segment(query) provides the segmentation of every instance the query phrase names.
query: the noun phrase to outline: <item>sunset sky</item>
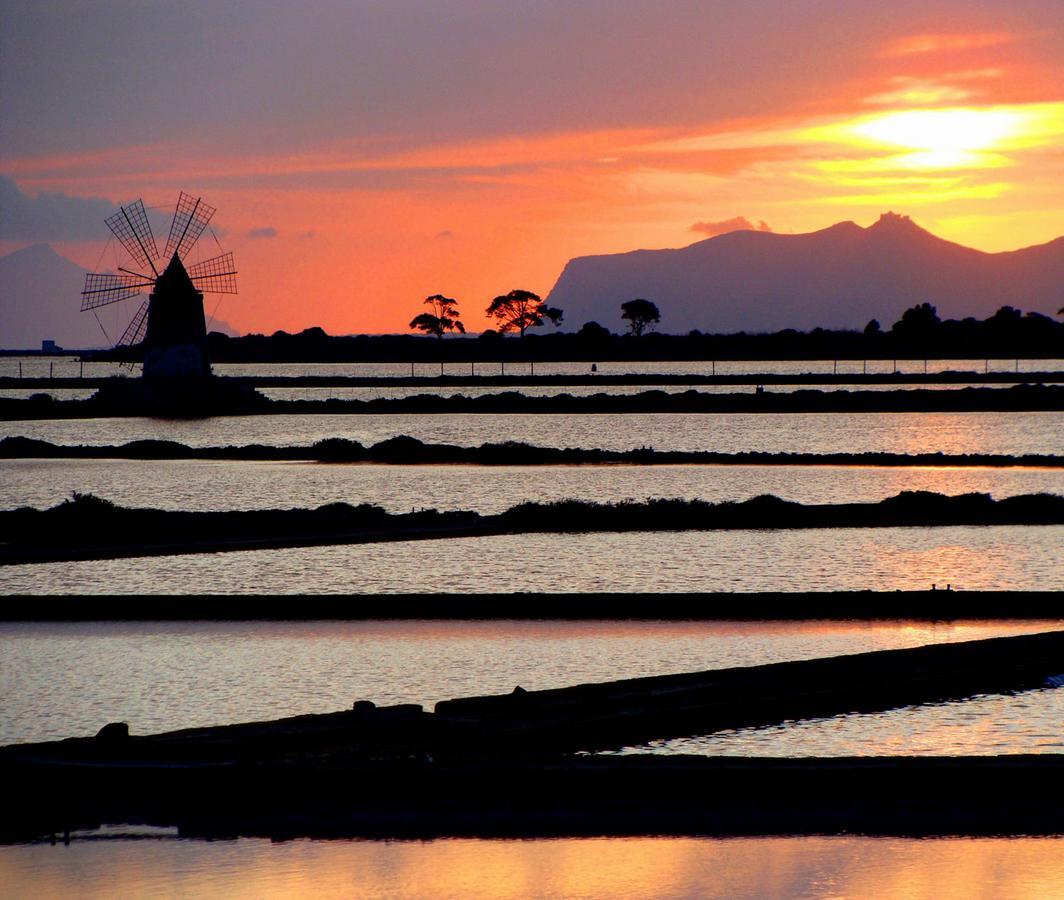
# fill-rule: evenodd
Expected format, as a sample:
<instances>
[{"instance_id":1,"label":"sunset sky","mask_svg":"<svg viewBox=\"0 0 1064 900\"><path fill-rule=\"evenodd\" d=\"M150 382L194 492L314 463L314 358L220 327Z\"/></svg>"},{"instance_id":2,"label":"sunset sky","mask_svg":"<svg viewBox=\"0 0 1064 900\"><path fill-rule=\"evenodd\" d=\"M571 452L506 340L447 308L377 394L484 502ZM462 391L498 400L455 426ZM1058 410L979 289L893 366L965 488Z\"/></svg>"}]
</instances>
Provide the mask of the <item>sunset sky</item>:
<instances>
[{"instance_id":1,"label":"sunset sky","mask_svg":"<svg viewBox=\"0 0 1064 900\"><path fill-rule=\"evenodd\" d=\"M141 196L163 222L181 189L215 204L218 240L237 255L242 293L223 298L216 314L248 332L321 326L332 333L402 331L428 293L456 297L470 329L479 330L490 297L518 287L546 294L570 256L683 245L740 224L786 232L811 231L848 218L867 226L886 210L904 213L938 235L988 251L1015 249L1064 235L1064 4L1057 0L994 2L783 0L749 2L432 0L428 2L68 2L0 0L0 253L43 240L87 268L114 266L103 221L116 204ZM218 252L208 235L203 253Z\"/></svg>"}]
</instances>

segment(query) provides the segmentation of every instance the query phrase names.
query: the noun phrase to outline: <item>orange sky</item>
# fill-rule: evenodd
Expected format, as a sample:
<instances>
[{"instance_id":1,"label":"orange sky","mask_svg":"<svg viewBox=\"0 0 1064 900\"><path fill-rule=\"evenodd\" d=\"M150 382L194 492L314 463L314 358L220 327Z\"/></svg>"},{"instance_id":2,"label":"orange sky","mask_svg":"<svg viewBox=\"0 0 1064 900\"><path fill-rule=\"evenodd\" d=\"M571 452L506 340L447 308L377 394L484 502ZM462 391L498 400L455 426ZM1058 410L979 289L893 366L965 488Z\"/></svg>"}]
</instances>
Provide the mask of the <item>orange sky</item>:
<instances>
[{"instance_id":1,"label":"orange sky","mask_svg":"<svg viewBox=\"0 0 1064 900\"><path fill-rule=\"evenodd\" d=\"M1034 2L1046 21L1008 14L994 3L969 23L951 15L885 26L878 20L852 22L852 34L809 33L823 61L806 59L807 83L781 62L786 78L774 82L771 61L732 82L718 73L679 71L644 96L629 85L632 100L617 99L606 84L549 84L559 111L555 119L536 113L536 85L465 84L470 121L429 129L431 111L404 117L386 104L419 102L429 89L424 81L361 87L374 114L393 118L364 128L353 114L348 128L313 121L282 139L271 137L269 109L232 127L214 122L215 140L188 130L144 135L114 112L122 142L112 144L102 129L81 146L58 122L3 140L0 169L30 199L41 191L120 202L141 195L149 206L171 207L179 189L200 194L216 207L221 243L238 257L241 294L222 298L217 314L244 331L296 330L318 323L332 333L402 331L426 294L456 296L470 330L483 328L482 311L493 295L519 287L547 293L570 256L683 245L713 233L713 224L742 216L783 233L813 230L847 218L867 226L887 209L906 214L939 236L990 251L1018 248L1064 235L1064 16ZM49 241L86 268L96 267L104 244L87 233ZM0 242L4 251L32 242L28 230ZM4 106L18 107L9 71ZM748 40L751 23L737 23L736 41ZM565 98L586 89L581 111ZM350 115L338 96L335 118ZM276 129L290 122L279 108Z\"/></svg>"}]
</instances>

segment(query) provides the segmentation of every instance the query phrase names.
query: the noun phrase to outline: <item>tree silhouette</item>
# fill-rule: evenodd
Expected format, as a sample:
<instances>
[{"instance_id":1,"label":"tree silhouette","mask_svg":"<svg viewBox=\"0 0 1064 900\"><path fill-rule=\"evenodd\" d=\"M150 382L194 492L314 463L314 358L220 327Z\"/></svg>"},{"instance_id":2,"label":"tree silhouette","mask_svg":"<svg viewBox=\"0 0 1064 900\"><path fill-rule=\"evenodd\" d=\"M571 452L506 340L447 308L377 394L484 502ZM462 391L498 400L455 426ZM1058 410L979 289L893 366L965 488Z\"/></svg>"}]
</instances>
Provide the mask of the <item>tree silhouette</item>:
<instances>
[{"instance_id":1,"label":"tree silhouette","mask_svg":"<svg viewBox=\"0 0 1064 900\"><path fill-rule=\"evenodd\" d=\"M432 307L432 312L421 313L411 320L408 327L433 335L441 339L447 331L455 331L465 334L465 328L462 322L457 318L460 314L457 308L457 301L438 294L426 298L424 304Z\"/></svg>"},{"instance_id":2,"label":"tree silhouette","mask_svg":"<svg viewBox=\"0 0 1064 900\"><path fill-rule=\"evenodd\" d=\"M562 310L558 308L544 306L542 313L542 316L550 321L555 328L559 327L563 319L564 314Z\"/></svg>"},{"instance_id":3,"label":"tree silhouette","mask_svg":"<svg viewBox=\"0 0 1064 900\"><path fill-rule=\"evenodd\" d=\"M498 328L499 332L518 331L522 338L528 328L542 325L545 316L557 325L562 319L562 310L546 307L545 302L535 293L525 290L515 289L504 295L497 296L493 299L486 311L487 315L497 320L499 324Z\"/></svg>"},{"instance_id":4,"label":"tree silhouette","mask_svg":"<svg viewBox=\"0 0 1064 900\"><path fill-rule=\"evenodd\" d=\"M935 332L941 324L936 307L929 303L925 302L905 310L900 320L892 326L892 331L903 336L925 337Z\"/></svg>"},{"instance_id":5,"label":"tree silhouette","mask_svg":"<svg viewBox=\"0 0 1064 900\"><path fill-rule=\"evenodd\" d=\"M646 329L660 322L661 316L658 307L651 301L642 298L638 298L621 304L622 314L621 318L629 321L629 327L632 334L637 337L641 336Z\"/></svg>"}]
</instances>

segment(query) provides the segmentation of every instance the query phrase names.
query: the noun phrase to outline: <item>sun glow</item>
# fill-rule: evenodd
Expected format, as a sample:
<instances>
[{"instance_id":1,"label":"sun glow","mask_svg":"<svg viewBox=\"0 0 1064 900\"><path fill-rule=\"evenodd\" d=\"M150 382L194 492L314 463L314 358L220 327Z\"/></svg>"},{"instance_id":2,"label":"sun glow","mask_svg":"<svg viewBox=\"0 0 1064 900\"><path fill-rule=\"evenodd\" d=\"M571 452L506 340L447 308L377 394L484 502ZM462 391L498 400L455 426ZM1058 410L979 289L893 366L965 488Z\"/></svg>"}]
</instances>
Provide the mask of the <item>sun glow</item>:
<instances>
[{"instance_id":1,"label":"sun glow","mask_svg":"<svg viewBox=\"0 0 1064 900\"><path fill-rule=\"evenodd\" d=\"M808 129L803 136L812 141L827 142L885 151L890 154L860 161L863 168L882 169L969 169L998 168L1012 164L1006 152L1037 147L1064 133L1064 103L1048 103L999 107L902 110L866 116L844 122Z\"/></svg>"}]
</instances>

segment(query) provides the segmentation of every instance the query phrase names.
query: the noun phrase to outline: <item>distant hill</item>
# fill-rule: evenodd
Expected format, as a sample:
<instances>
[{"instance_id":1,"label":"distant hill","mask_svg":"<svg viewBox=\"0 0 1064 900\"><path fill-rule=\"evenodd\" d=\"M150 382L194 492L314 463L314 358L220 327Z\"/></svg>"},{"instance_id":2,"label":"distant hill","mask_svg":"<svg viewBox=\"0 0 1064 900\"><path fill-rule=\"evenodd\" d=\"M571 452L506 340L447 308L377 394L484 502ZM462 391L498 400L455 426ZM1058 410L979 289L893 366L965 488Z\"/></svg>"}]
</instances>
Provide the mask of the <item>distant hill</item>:
<instances>
[{"instance_id":1,"label":"distant hill","mask_svg":"<svg viewBox=\"0 0 1064 900\"><path fill-rule=\"evenodd\" d=\"M102 308L98 312L99 318L107 332L108 340L93 314L80 312L80 292L83 287L86 270L57 253L49 244L34 244L0 258L0 349L40 349L42 340L50 339L66 349L86 349L110 346L122 333L140 303L134 298ZM207 324L210 329L229 334L237 334L225 321L215 320Z\"/></svg>"},{"instance_id":2,"label":"distant hill","mask_svg":"<svg viewBox=\"0 0 1064 900\"><path fill-rule=\"evenodd\" d=\"M867 229L847 221L813 233L792 235L757 231L738 231L710 238L681 249L651 250L575 258L568 263L546 301L563 309L570 329L592 320L614 330L622 329L619 304L641 296L657 303L662 315L661 330L678 334L693 329L717 333L815 328L861 328L874 317L886 326L910 306L926 301L935 305L941 318L987 317L1004 304L1052 315L1064 304L1064 238L1012 252L986 253L938 238L903 216L888 212Z\"/></svg>"}]
</instances>

